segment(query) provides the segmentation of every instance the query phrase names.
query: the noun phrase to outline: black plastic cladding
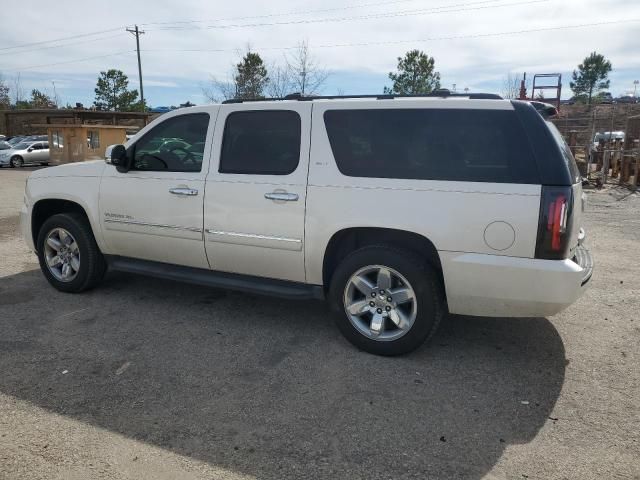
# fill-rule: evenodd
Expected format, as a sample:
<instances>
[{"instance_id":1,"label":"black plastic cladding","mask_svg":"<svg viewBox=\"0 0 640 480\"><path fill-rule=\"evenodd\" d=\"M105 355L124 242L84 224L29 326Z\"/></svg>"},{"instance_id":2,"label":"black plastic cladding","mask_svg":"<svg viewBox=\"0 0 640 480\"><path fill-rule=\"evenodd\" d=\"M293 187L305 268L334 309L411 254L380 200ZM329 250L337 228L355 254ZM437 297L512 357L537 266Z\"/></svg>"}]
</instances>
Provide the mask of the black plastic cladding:
<instances>
[{"instance_id":1,"label":"black plastic cladding","mask_svg":"<svg viewBox=\"0 0 640 480\"><path fill-rule=\"evenodd\" d=\"M549 129L541 115L537 112L535 108L527 102L522 101L512 100L511 102L520 121L530 141L531 145L538 168L542 185L551 186L573 186L572 176L561 152Z\"/></svg>"}]
</instances>

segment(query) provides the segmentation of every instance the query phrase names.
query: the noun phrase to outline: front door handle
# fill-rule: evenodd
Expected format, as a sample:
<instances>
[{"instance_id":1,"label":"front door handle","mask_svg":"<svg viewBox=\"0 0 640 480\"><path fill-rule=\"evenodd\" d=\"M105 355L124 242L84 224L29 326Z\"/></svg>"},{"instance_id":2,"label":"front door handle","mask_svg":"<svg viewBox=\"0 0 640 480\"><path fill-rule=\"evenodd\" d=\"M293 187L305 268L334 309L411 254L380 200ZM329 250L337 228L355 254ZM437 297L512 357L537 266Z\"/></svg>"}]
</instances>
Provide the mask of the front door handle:
<instances>
[{"instance_id":1,"label":"front door handle","mask_svg":"<svg viewBox=\"0 0 640 480\"><path fill-rule=\"evenodd\" d=\"M299 199L299 195L295 193L279 192L270 192L272 193L267 193L263 196L267 199L279 201L296 201Z\"/></svg>"},{"instance_id":2,"label":"front door handle","mask_svg":"<svg viewBox=\"0 0 640 480\"><path fill-rule=\"evenodd\" d=\"M198 191L199 190L186 187L176 187L168 189L170 193L175 195L190 196L194 196L198 195Z\"/></svg>"}]
</instances>

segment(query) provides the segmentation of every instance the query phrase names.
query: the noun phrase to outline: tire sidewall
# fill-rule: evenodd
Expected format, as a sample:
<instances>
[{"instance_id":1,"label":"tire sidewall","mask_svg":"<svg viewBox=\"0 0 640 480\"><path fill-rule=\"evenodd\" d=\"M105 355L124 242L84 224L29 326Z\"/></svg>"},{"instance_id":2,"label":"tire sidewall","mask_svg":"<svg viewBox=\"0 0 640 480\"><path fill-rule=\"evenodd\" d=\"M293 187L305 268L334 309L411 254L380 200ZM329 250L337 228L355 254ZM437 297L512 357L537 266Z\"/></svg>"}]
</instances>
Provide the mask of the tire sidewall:
<instances>
[{"instance_id":1,"label":"tire sidewall","mask_svg":"<svg viewBox=\"0 0 640 480\"><path fill-rule=\"evenodd\" d=\"M336 317L337 326L349 341L364 351L381 355L397 355L407 353L419 347L436 329L443 315L442 291L436 274L425 262L408 252L384 246L373 246L360 249L347 256L334 272L329 293L331 305ZM344 290L349 279L358 269L370 265L383 265L394 269L406 278L415 292L417 305L417 315L414 323L409 331L397 340L389 341L375 341L363 335L353 326L346 313L343 300Z\"/></svg>"},{"instance_id":2,"label":"tire sidewall","mask_svg":"<svg viewBox=\"0 0 640 480\"><path fill-rule=\"evenodd\" d=\"M40 230L37 240L37 245L38 257L41 269L50 284L60 291L69 292L77 292L83 290L87 284L91 273L91 260L90 243L93 239L89 238L83 227L77 219L65 214L59 214L53 216L45 221ZM75 278L69 282L63 282L55 278L46 264L46 258L44 252L44 243L49 232L58 227L63 228L69 232L74 238L78 246L80 253L80 268Z\"/></svg>"},{"instance_id":3,"label":"tire sidewall","mask_svg":"<svg viewBox=\"0 0 640 480\"><path fill-rule=\"evenodd\" d=\"M24 162L21 156L15 156L10 159L10 165L15 168L20 168L24 166Z\"/></svg>"}]
</instances>

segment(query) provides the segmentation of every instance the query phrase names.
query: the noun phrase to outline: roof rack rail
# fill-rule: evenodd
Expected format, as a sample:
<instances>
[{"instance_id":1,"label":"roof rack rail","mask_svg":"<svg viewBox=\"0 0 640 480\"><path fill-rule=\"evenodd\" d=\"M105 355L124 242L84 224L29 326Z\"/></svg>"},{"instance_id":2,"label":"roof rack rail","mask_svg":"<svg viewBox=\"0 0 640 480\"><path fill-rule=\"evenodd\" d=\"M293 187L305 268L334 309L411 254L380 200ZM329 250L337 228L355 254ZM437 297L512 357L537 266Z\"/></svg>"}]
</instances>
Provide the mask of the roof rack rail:
<instances>
[{"instance_id":1,"label":"roof rack rail","mask_svg":"<svg viewBox=\"0 0 640 480\"><path fill-rule=\"evenodd\" d=\"M281 98L261 98L239 99L231 99L221 102L224 104L230 104L250 102L267 101L293 100L302 101L326 100L343 99L374 99L381 100L401 98L438 98L459 97L472 99L503 100L500 95L488 93L452 93L446 89L440 89L427 94L374 94L352 95L331 95L327 96L319 95L304 96L299 93L293 93Z\"/></svg>"}]
</instances>

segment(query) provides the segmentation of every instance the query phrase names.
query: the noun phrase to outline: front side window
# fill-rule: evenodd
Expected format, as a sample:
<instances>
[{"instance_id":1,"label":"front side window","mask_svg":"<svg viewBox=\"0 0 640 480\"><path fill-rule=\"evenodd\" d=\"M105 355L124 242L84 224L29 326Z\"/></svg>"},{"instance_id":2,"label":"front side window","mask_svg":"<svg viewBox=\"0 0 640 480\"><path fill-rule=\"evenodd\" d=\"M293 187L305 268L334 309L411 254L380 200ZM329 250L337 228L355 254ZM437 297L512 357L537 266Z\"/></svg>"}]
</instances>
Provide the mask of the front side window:
<instances>
[{"instance_id":1,"label":"front side window","mask_svg":"<svg viewBox=\"0 0 640 480\"><path fill-rule=\"evenodd\" d=\"M43 144L41 143L36 143L30 146L34 150L39 150L43 149Z\"/></svg>"},{"instance_id":2,"label":"front side window","mask_svg":"<svg viewBox=\"0 0 640 480\"><path fill-rule=\"evenodd\" d=\"M272 175L287 175L295 171L299 163L301 142L301 120L298 112L283 110L258 110L252 111L233 112L226 118L219 169L219 173Z\"/></svg>"},{"instance_id":3,"label":"front side window","mask_svg":"<svg viewBox=\"0 0 640 480\"><path fill-rule=\"evenodd\" d=\"M131 154L133 157L132 170L184 172L201 172L206 139L209 122L209 113L193 113L174 117L164 121L145 134L140 140L133 145Z\"/></svg>"},{"instance_id":4,"label":"front side window","mask_svg":"<svg viewBox=\"0 0 640 480\"><path fill-rule=\"evenodd\" d=\"M325 126L336 163L340 172L347 176L384 178L536 184L540 182L536 164L531 154L528 140L513 111L507 110L445 109L377 109L373 110L327 110L324 115Z\"/></svg>"}]
</instances>

